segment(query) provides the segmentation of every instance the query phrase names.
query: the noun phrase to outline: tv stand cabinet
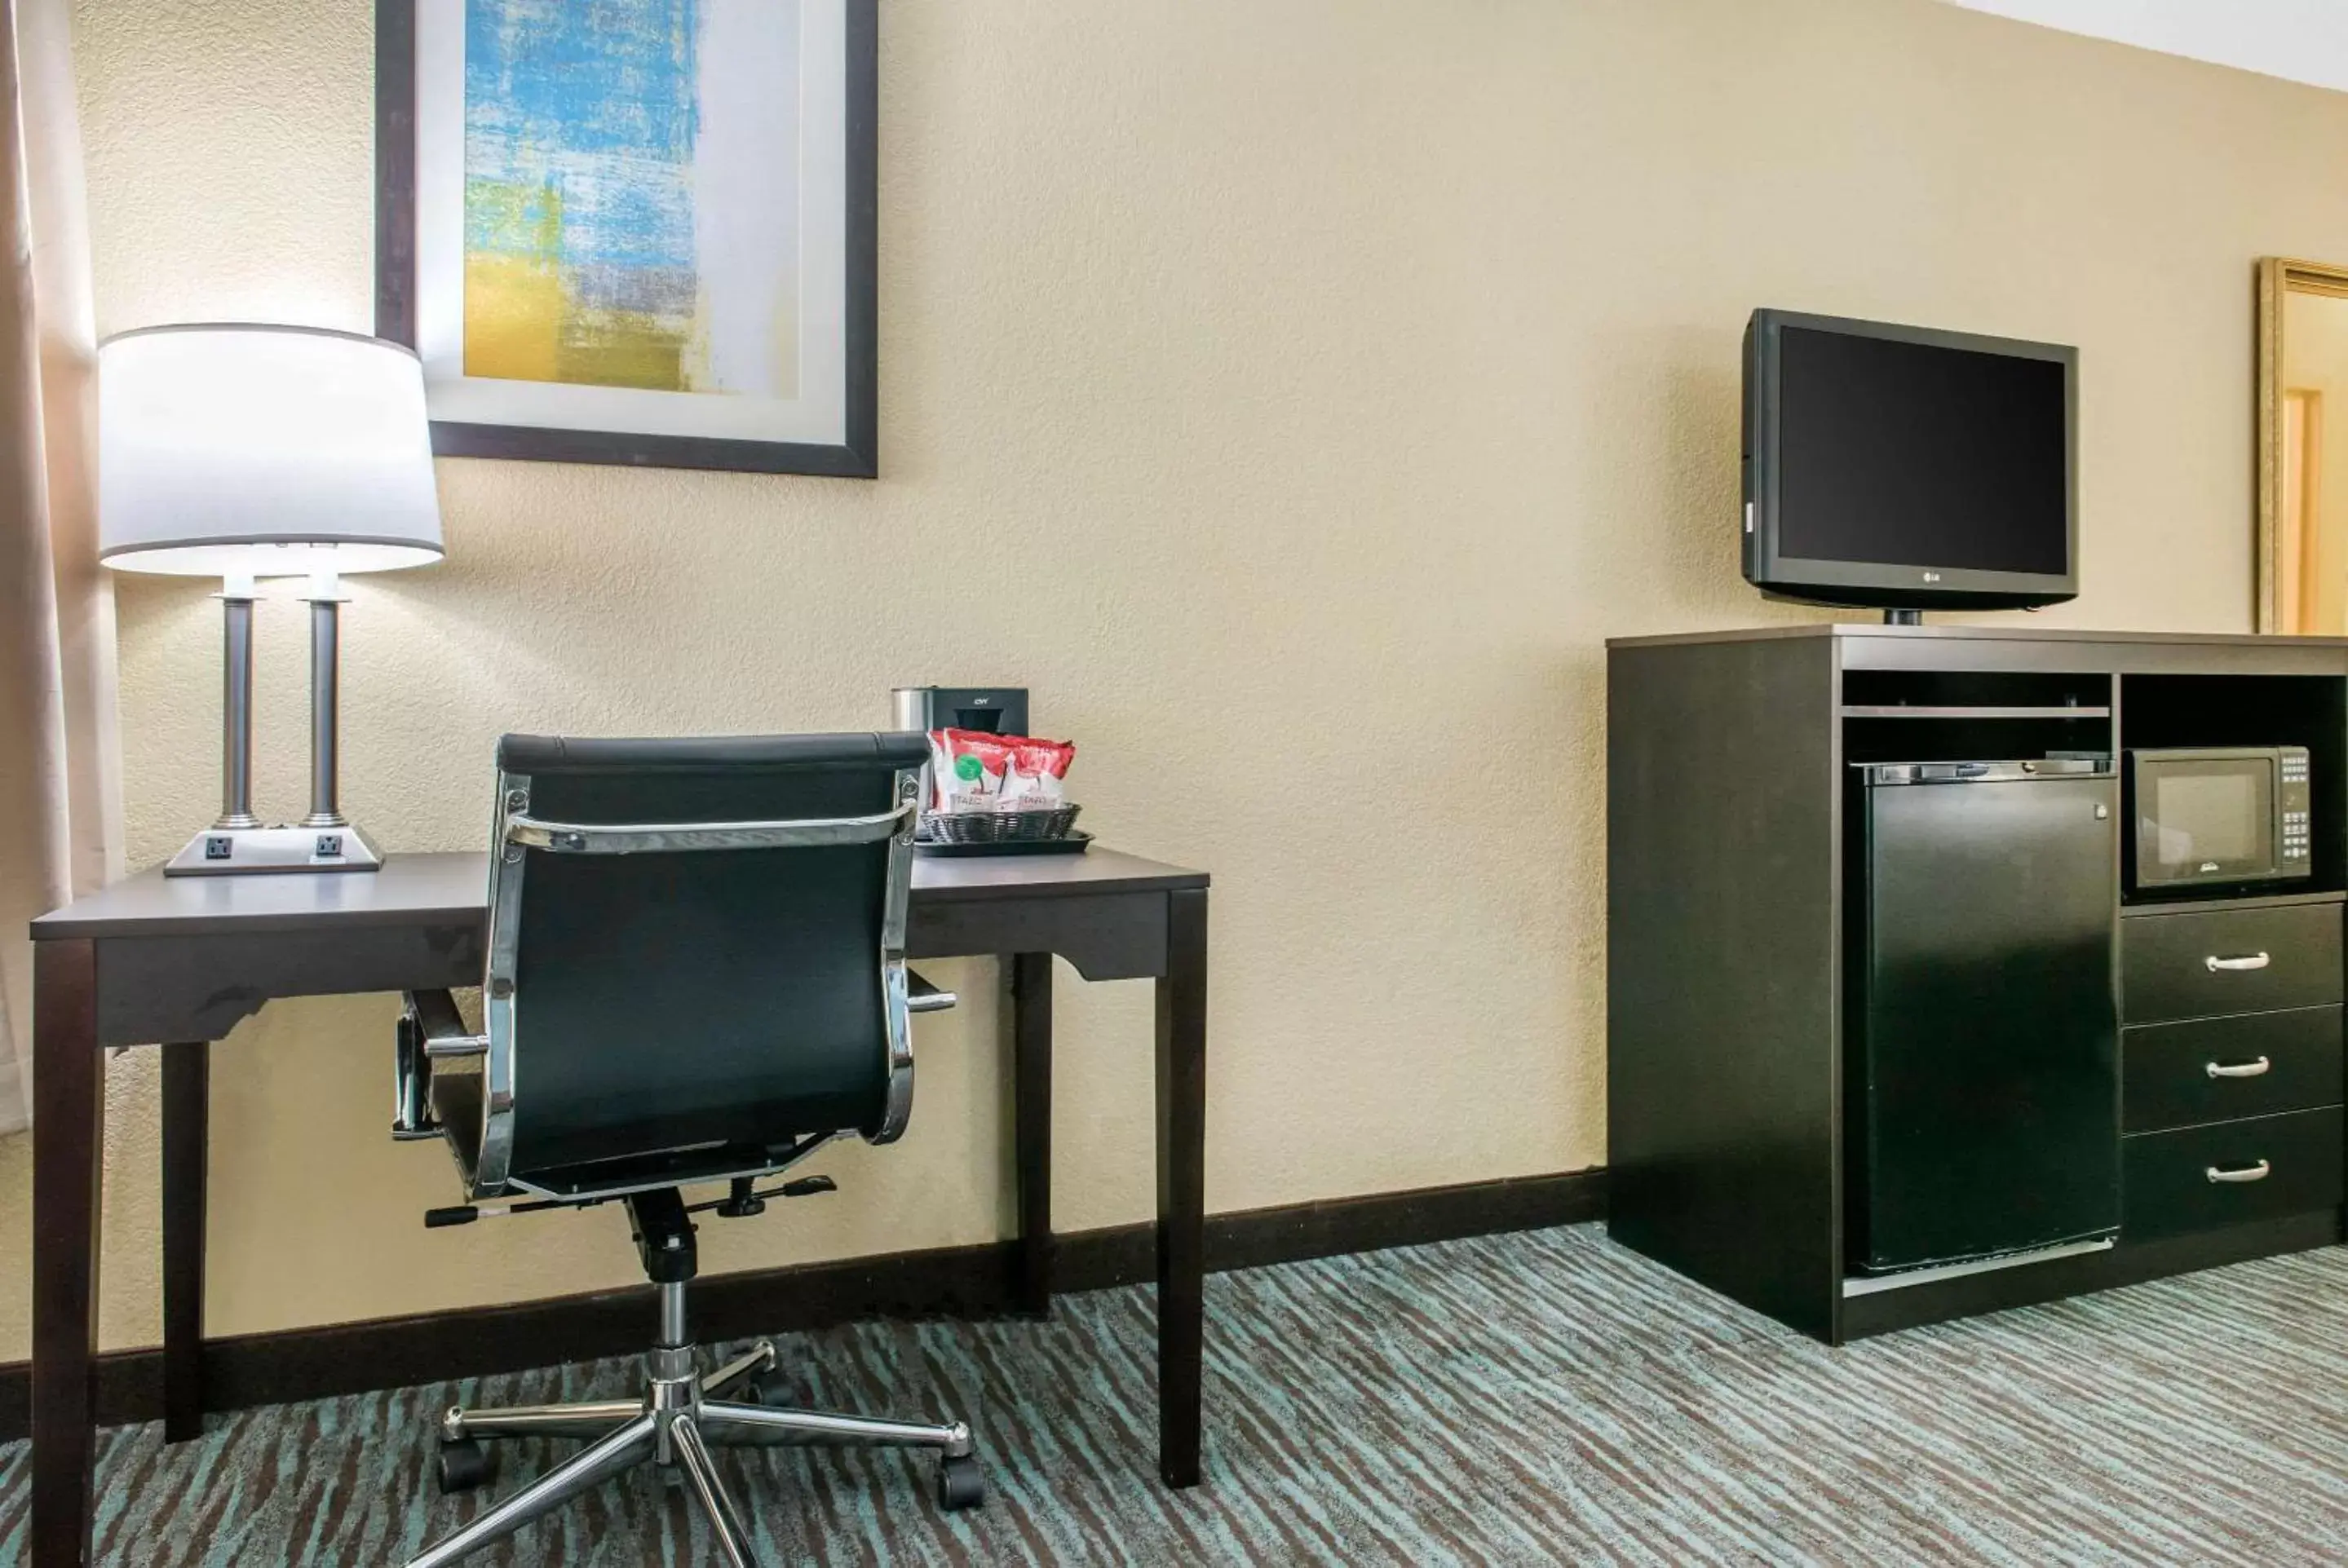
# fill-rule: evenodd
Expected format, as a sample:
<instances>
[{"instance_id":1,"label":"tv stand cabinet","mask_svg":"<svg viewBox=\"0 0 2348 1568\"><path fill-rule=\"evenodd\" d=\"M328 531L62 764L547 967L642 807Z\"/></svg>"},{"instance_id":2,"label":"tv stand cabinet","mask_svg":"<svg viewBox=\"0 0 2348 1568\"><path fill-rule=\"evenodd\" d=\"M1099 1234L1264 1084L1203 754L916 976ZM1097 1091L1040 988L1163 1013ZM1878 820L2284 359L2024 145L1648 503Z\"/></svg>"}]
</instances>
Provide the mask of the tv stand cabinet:
<instances>
[{"instance_id":1,"label":"tv stand cabinet","mask_svg":"<svg viewBox=\"0 0 2348 1568\"><path fill-rule=\"evenodd\" d=\"M2343 1240L2343 897L2348 891L2348 640L1835 623L1609 641L1609 1225L1614 1238L1760 1311L1829 1342ZM2265 897L2157 898L2115 885L2121 1061L2122 1229L2115 1246L1917 1282L1855 1285L1845 1247L1846 764L1856 762L2021 759L2057 751L2252 743L2308 745L2314 784L2313 876ZM2247 941L2273 958L2258 974L2218 973L2195 956ZM2252 1078L2213 1077L2205 1063L2262 1057L2272 1068ZM2271 1173L2255 1182L2209 1182L2204 1173L2264 1162Z\"/></svg>"}]
</instances>

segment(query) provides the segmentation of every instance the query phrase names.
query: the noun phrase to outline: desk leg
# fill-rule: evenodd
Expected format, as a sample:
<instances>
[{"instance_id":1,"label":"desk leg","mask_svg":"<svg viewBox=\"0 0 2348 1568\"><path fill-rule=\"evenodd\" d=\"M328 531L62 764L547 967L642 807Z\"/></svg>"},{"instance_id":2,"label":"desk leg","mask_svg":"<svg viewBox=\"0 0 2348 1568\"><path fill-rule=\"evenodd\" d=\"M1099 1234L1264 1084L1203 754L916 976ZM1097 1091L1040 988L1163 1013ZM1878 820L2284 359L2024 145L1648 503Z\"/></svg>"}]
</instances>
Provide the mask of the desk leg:
<instances>
[{"instance_id":1,"label":"desk leg","mask_svg":"<svg viewBox=\"0 0 2348 1568\"><path fill-rule=\"evenodd\" d=\"M30 1563L39 1568L77 1568L88 1561L91 1542L96 1426L96 1345L105 1063L96 1038L96 948L88 940L52 940L35 943L33 1347Z\"/></svg>"},{"instance_id":2,"label":"desk leg","mask_svg":"<svg viewBox=\"0 0 2348 1568\"><path fill-rule=\"evenodd\" d=\"M1050 953L1025 953L1011 956L1012 1037L1014 1058L1014 1111L1018 1227L1015 1297L1018 1311L1032 1317L1050 1316L1055 1248L1051 1216L1053 962Z\"/></svg>"},{"instance_id":3,"label":"desk leg","mask_svg":"<svg viewBox=\"0 0 2348 1568\"><path fill-rule=\"evenodd\" d=\"M180 1442L203 1434L202 1360L207 1204L209 1042L169 1043L162 1048L161 1150L163 1304L164 1411L166 1442Z\"/></svg>"},{"instance_id":4,"label":"desk leg","mask_svg":"<svg viewBox=\"0 0 2348 1568\"><path fill-rule=\"evenodd\" d=\"M1160 1474L1167 1486L1195 1486L1200 1480L1203 1297L1203 1205L1208 894L1201 888L1169 893L1168 970L1157 985L1156 1131L1159 1214L1157 1231L1160 1415Z\"/></svg>"}]
</instances>

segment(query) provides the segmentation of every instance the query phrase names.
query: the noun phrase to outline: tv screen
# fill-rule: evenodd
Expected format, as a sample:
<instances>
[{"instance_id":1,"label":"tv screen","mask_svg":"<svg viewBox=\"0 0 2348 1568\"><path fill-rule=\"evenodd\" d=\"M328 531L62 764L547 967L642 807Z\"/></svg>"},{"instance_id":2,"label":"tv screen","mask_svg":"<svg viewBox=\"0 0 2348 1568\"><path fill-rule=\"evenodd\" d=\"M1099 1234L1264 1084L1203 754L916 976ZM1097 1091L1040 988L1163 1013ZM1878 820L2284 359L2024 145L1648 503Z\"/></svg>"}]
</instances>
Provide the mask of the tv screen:
<instances>
[{"instance_id":1,"label":"tv screen","mask_svg":"<svg viewBox=\"0 0 2348 1568\"><path fill-rule=\"evenodd\" d=\"M1984 608L2048 603L2074 596L2074 351L2061 346L1761 311L1747 333L1746 576L1767 592L1831 603L1913 608L1934 604Z\"/></svg>"}]
</instances>

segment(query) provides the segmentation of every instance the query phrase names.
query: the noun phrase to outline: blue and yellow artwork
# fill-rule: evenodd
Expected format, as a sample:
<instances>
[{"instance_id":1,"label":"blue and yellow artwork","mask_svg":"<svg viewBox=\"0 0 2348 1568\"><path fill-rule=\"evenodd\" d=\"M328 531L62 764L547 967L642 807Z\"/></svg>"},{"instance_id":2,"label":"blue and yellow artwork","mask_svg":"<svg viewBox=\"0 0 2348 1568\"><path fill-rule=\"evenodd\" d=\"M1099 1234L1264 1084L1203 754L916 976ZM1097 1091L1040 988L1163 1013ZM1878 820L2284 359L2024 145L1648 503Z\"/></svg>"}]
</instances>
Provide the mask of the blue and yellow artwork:
<instances>
[{"instance_id":1,"label":"blue and yellow artwork","mask_svg":"<svg viewBox=\"0 0 2348 1568\"><path fill-rule=\"evenodd\" d=\"M675 392L792 396L796 382L796 4L791 0L465 0L463 364L467 376Z\"/></svg>"}]
</instances>

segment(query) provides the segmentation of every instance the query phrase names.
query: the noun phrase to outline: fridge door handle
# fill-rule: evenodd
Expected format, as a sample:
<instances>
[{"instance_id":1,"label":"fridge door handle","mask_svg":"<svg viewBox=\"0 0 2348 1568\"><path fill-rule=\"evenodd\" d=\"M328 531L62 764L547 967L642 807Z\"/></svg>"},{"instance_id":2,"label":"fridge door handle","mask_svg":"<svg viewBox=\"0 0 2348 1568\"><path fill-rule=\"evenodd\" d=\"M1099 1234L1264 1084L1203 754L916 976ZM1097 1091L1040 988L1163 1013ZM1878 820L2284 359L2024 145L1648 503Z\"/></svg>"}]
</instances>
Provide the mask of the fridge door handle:
<instances>
[{"instance_id":1,"label":"fridge door handle","mask_svg":"<svg viewBox=\"0 0 2348 1568\"><path fill-rule=\"evenodd\" d=\"M2271 1173L2271 1162L2262 1158L2250 1166L2226 1168L2211 1166L2206 1168L2205 1174L2208 1181L2213 1184L2243 1184L2262 1181Z\"/></svg>"},{"instance_id":2,"label":"fridge door handle","mask_svg":"<svg viewBox=\"0 0 2348 1568\"><path fill-rule=\"evenodd\" d=\"M2228 972L2258 970L2267 968L2271 961L2271 954L2263 950L2253 954L2229 957L2207 956L2204 962L2210 972Z\"/></svg>"},{"instance_id":3,"label":"fridge door handle","mask_svg":"<svg viewBox=\"0 0 2348 1568\"><path fill-rule=\"evenodd\" d=\"M2206 1072L2210 1079L2240 1079L2262 1076L2271 1071L2271 1060L2262 1054L2250 1061L2226 1063L2212 1061L2206 1063Z\"/></svg>"}]
</instances>

